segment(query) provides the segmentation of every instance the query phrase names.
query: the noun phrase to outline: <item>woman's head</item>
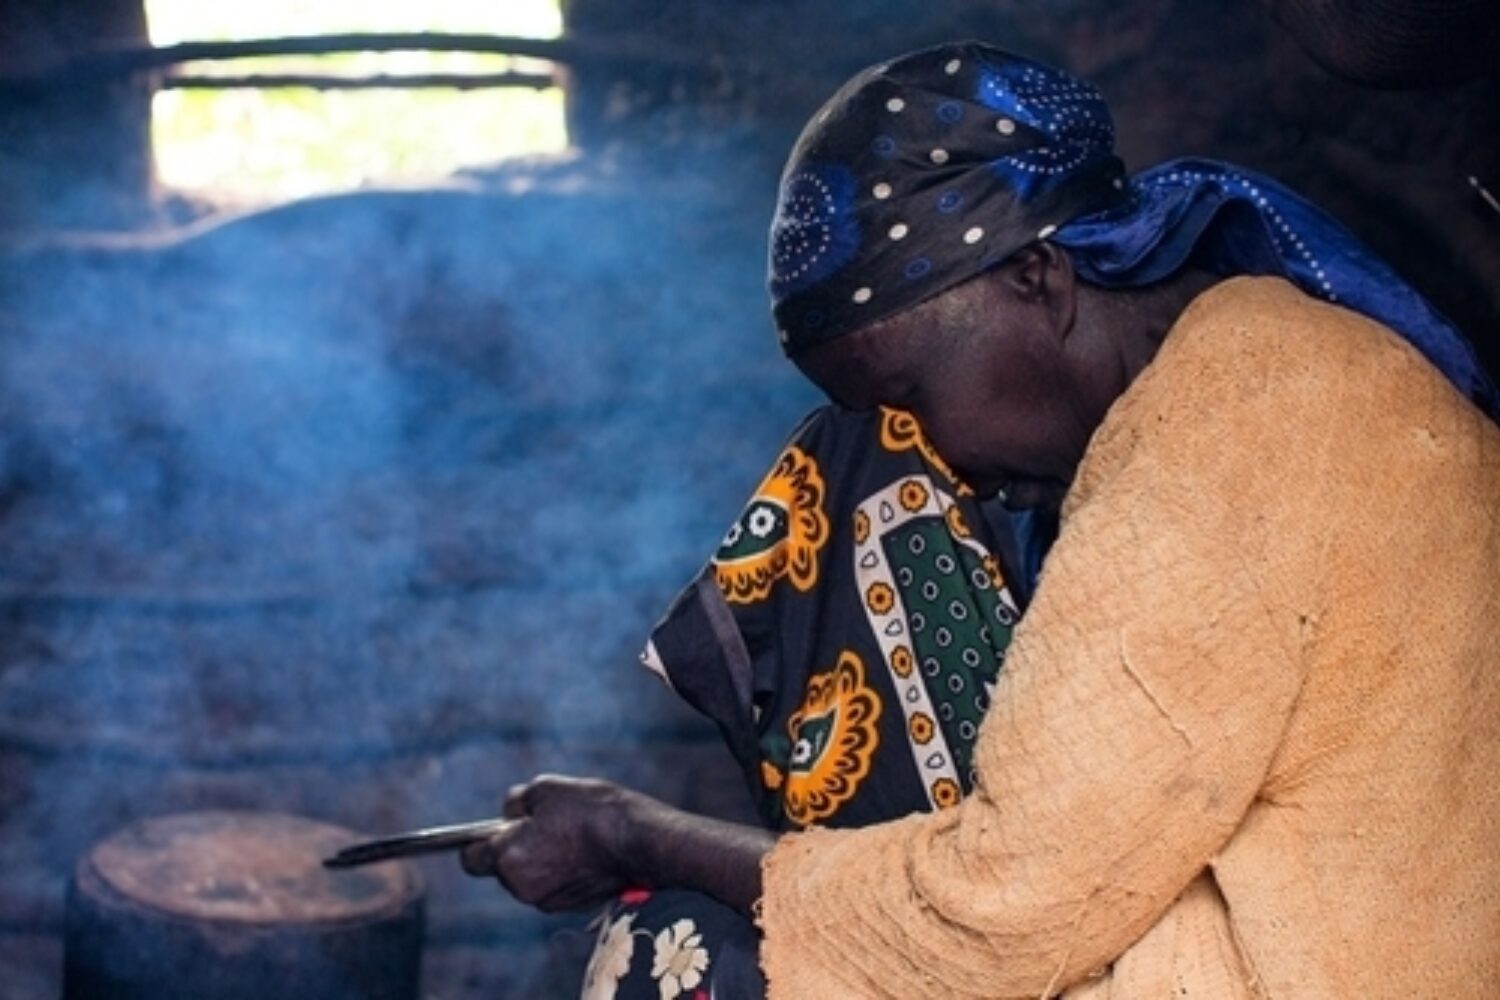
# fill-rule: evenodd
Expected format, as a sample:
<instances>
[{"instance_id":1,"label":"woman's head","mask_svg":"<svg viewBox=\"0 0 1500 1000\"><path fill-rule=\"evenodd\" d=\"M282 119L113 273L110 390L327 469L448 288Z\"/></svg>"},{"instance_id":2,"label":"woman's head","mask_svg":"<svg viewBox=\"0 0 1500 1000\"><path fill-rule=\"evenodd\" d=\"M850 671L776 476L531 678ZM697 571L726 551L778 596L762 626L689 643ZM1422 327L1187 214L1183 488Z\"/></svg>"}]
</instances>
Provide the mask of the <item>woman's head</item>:
<instances>
[{"instance_id":1,"label":"woman's head","mask_svg":"<svg viewBox=\"0 0 1500 1000\"><path fill-rule=\"evenodd\" d=\"M1114 206L1123 198L1124 168L1112 152L1113 128L1107 108L1095 88L1056 70L978 43L965 42L923 50L865 70L848 83L814 116L793 150L784 173L771 238L769 283L782 342L791 356L906 310L979 274L1073 218Z\"/></svg>"},{"instance_id":2,"label":"woman's head","mask_svg":"<svg viewBox=\"0 0 1500 1000\"><path fill-rule=\"evenodd\" d=\"M1066 255L1048 244L1033 244L1003 264L900 313L799 353L794 359L804 373L841 404L860 409L882 404L912 412L934 445L961 478L983 494L1004 489L1015 504L1029 505L1059 501L1107 402L1098 399L1100 357L1082 349L1091 339L1077 336L1078 289Z\"/></svg>"},{"instance_id":3,"label":"woman's head","mask_svg":"<svg viewBox=\"0 0 1500 1000\"><path fill-rule=\"evenodd\" d=\"M868 69L851 80L813 118L792 152L784 176L771 240L770 285L782 344L798 366L834 398L853 406L888 405L913 411L941 454L978 490L1005 489L1019 502L1059 500L1103 408L1098 405L1098 358L1078 354L1087 339L1074 339L1078 288L1068 258L1044 237L1074 217L1112 207L1122 198L1124 169L1112 152L1113 129L1108 110L1096 89L1059 71L978 43L957 43L917 52Z\"/></svg>"}]
</instances>

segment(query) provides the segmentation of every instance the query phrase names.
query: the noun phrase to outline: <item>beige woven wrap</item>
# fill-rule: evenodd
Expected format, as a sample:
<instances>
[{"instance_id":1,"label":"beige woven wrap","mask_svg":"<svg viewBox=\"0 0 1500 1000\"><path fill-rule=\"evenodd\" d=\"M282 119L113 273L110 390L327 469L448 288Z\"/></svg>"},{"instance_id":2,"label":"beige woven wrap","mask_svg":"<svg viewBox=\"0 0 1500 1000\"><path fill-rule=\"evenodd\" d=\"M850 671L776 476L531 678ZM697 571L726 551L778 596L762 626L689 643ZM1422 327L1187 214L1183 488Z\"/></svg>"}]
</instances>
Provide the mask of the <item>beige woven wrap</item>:
<instances>
[{"instance_id":1,"label":"beige woven wrap","mask_svg":"<svg viewBox=\"0 0 1500 1000\"><path fill-rule=\"evenodd\" d=\"M763 962L773 998L920 997L1254 998L1500 996L1500 433L1409 347L1377 324L1310 299L1276 278L1228 281L1198 299L1095 436L1065 511L1064 529L1016 640L978 744L979 787L960 807L859 831L815 831L782 839L765 866Z\"/></svg>"}]
</instances>

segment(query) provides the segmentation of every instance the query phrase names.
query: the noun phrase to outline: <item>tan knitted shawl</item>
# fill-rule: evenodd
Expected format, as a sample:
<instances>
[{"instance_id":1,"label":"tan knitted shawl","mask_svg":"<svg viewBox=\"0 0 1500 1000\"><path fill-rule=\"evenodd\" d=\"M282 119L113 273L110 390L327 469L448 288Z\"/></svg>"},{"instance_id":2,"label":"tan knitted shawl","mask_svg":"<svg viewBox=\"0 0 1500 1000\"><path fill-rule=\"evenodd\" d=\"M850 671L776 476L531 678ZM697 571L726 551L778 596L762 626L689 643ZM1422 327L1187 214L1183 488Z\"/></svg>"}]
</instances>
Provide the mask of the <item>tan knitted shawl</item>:
<instances>
[{"instance_id":1,"label":"tan knitted shawl","mask_svg":"<svg viewBox=\"0 0 1500 1000\"><path fill-rule=\"evenodd\" d=\"M1500 994L1500 433L1406 344L1376 323L1310 299L1276 278L1230 280L1198 298L1173 329L1159 355L1111 411L1089 447L1034 603L1020 627L978 745L979 783L969 799L949 810L855 831L815 831L784 838L765 863L763 962L772 998L919 997L1469 997Z\"/></svg>"}]
</instances>

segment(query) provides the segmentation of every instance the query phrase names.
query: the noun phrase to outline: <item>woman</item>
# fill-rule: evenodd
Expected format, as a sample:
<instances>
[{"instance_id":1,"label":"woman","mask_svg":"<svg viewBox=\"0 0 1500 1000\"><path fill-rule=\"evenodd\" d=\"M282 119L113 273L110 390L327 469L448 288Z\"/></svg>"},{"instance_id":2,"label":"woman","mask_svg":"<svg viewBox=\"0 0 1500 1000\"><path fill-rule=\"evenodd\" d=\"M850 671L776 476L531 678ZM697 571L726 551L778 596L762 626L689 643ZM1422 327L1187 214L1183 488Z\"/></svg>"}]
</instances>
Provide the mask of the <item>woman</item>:
<instances>
[{"instance_id":1,"label":"woman","mask_svg":"<svg viewBox=\"0 0 1500 1000\"><path fill-rule=\"evenodd\" d=\"M1066 75L975 43L918 52L860 74L818 113L792 153L774 233L772 288L782 339L794 361L837 402L860 411L882 405L910 411L959 482L1019 505L1062 509L1061 529L975 745L976 789L955 808L852 830L815 830L783 838L699 820L611 786L545 780L517 791L507 808L528 821L464 858L470 871L496 874L523 899L549 905L638 883L697 889L746 914L758 903L771 996L1155 996L1176 985L1192 995L1455 995L1500 975L1500 795L1488 777L1500 763L1500 446L1494 390L1461 336L1328 217L1265 179L1211 162L1176 161L1126 182L1099 95ZM1421 565L1421 587L1394 588Z\"/></svg>"}]
</instances>

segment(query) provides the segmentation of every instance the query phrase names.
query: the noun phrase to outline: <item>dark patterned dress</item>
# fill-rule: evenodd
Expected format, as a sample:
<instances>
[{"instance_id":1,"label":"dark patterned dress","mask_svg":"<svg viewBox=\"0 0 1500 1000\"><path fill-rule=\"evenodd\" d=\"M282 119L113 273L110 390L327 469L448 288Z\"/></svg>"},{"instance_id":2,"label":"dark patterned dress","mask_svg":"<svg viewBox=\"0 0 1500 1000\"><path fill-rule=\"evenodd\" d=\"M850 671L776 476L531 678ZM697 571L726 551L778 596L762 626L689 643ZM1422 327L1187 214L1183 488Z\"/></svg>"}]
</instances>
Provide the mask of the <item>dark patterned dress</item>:
<instances>
[{"instance_id":1,"label":"dark patterned dress","mask_svg":"<svg viewBox=\"0 0 1500 1000\"><path fill-rule=\"evenodd\" d=\"M889 409L855 413L831 407L816 411L799 427L706 568L676 599L652 634L642 661L717 725L742 768L766 826L781 831L812 826L859 826L956 804L972 786L971 751L1020 611L995 539L1009 540L1002 511L983 508L934 452L909 414ZM583 988L585 998L761 997L757 930L736 912L694 892L629 892L605 915Z\"/></svg>"}]
</instances>

